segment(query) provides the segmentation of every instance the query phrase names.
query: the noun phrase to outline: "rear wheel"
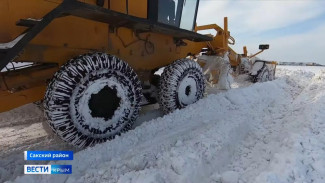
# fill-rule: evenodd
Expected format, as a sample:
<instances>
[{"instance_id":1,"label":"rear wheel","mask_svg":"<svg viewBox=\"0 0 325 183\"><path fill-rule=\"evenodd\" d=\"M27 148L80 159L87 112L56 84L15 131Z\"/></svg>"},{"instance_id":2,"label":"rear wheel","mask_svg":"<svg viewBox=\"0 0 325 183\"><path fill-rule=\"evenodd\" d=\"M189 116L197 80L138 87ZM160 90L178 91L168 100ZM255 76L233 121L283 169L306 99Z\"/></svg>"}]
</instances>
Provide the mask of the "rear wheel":
<instances>
[{"instance_id":1,"label":"rear wheel","mask_svg":"<svg viewBox=\"0 0 325 183\"><path fill-rule=\"evenodd\" d=\"M166 114L173 111L176 109L180 109L185 107L188 105L196 102L203 97L205 89L205 82L203 74L202 69L198 63L192 60L188 59L182 59L176 61L165 68L161 76L160 82L159 93L159 102L161 107Z\"/></svg>"},{"instance_id":2,"label":"rear wheel","mask_svg":"<svg viewBox=\"0 0 325 183\"><path fill-rule=\"evenodd\" d=\"M86 147L112 139L116 136L130 129L138 115L140 106L139 105L142 94L140 81L132 68L123 61L113 56L102 53L96 53L83 55L71 60L58 71L48 86L44 101L45 113L48 119L48 122L54 132L65 141L77 147Z\"/></svg>"}]
</instances>

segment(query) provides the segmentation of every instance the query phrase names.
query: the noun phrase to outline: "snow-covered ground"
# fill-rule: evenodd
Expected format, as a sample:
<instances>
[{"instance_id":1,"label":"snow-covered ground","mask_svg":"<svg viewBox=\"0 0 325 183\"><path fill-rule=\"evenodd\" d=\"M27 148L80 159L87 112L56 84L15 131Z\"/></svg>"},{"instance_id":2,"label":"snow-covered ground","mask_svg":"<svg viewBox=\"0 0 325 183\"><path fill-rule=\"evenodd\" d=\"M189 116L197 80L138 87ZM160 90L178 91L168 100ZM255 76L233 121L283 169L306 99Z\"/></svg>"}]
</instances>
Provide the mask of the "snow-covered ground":
<instances>
[{"instance_id":1,"label":"snow-covered ground","mask_svg":"<svg viewBox=\"0 0 325 183\"><path fill-rule=\"evenodd\" d=\"M145 107L134 129L109 142L79 151L59 140L53 135L49 135L42 125L44 119L40 110L31 104L22 107L0 115L0 183L7 180L17 182L137 182L176 182L239 183L258 183L325 182L325 71L320 70L324 68L299 67L301 70L279 66L277 72L277 77L275 81L251 85L247 84L234 83L234 89L224 92L214 92L198 102L182 110L178 110L168 115L163 116L156 105ZM73 164L73 175L42 175L37 176L23 175L23 164L43 164L49 162L24 162L22 150L74 150L76 153L73 161L50 162L50 164Z\"/></svg>"},{"instance_id":2,"label":"snow-covered ground","mask_svg":"<svg viewBox=\"0 0 325 183\"><path fill-rule=\"evenodd\" d=\"M306 71L312 72L317 74L318 73L322 70L325 70L325 67L317 66L288 66L278 65L277 68L290 70L291 71L301 70Z\"/></svg>"}]
</instances>

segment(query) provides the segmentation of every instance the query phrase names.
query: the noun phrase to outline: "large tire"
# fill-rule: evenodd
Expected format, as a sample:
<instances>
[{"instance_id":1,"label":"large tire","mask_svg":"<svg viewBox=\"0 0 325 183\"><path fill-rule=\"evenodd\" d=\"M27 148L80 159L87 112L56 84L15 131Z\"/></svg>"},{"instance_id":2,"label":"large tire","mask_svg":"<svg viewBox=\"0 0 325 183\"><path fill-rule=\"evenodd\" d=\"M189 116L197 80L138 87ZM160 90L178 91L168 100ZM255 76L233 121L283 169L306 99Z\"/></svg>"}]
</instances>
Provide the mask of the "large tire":
<instances>
[{"instance_id":1,"label":"large tire","mask_svg":"<svg viewBox=\"0 0 325 183\"><path fill-rule=\"evenodd\" d=\"M136 74L128 64L121 60L113 56L102 53L94 53L80 56L71 60L61 67L49 84L45 95L44 102L45 113L48 119L48 123L52 129L60 138L69 143L80 148L94 145L112 139L116 136L130 129L138 115L140 107L140 102L142 95L141 84Z\"/></svg>"},{"instance_id":2,"label":"large tire","mask_svg":"<svg viewBox=\"0 0 325 183\"><path fill-rule=\"evenodd\" d=\"M202 71L202 69L198 63L192 60L188 59L182 59L174 62L166 67L161 75L159 91L159 103L164 112L167 113L174 111L174 110L183 108L188 105L196 102L203 97L205 89L205 80Z\"/></svg>"},{"instance_id":3,"label":"large tire","mask_svg":"<svg viewBox=\"0 0 325 183\"><path fill-rule=\"evenodd\" d=\"M270 72L267 66L264 66L258 74L258 75L253 77L252 80L254 83L258 82L260 83L269 81L273 80L271 74L270 76Z\"/></svg>"},{"instance_id":4,"label":"large tire","mask_svg":"<svg viewBox=\"0 0 325 183\"><path fill-rule=\"evenodd\" d=\"M265 66L262 71L258 76L258 82L264 82L269 81L271 80L270 76L270 72L268 68L266 67L268 66Z\"/></svg>"}]
</instances>

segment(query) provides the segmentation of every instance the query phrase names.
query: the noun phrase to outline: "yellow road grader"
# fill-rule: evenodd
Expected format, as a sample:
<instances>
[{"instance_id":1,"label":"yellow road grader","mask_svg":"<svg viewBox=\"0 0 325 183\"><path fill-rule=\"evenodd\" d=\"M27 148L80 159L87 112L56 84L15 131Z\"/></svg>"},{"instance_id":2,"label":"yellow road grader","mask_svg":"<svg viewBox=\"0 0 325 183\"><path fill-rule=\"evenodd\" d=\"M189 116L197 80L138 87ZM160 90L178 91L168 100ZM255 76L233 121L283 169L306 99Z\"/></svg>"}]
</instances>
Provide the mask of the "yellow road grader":
<instances>
[{"instance_id":1,"label":"yellow road grader","mask_svg":"<svg viewBox=\"0 0 325 183\"><path fill-rule=\"evenodd\" d=\"M0 113L25 104L43 100L45 115L52 130L63 140L77 147L85 147L109 140L131 128L137 117L144 97L148 103L158 102L165 113L182 108L197 101L204 96L206 79L201 68L207 63L204 58L217 58L228 61L233 70L241 70L242 61L250 61L245 48L243 54L238 54L227 45L235 42L228 30L227 17L224 21L224 28L214 25L197 26L196 22L199 0L27 0L1 0L0 5ZM273 79L274 73L274 63L263 61L257 61L249 66L256 69L250 74L253 81L265 81ZM216 30L216 35L204 35L197 32L210 29ZM155 74L157 70L164 67L164 71L160 76ZM268 45L261 45L262 50L267 49Z\"/></svg>"}]
</instances>

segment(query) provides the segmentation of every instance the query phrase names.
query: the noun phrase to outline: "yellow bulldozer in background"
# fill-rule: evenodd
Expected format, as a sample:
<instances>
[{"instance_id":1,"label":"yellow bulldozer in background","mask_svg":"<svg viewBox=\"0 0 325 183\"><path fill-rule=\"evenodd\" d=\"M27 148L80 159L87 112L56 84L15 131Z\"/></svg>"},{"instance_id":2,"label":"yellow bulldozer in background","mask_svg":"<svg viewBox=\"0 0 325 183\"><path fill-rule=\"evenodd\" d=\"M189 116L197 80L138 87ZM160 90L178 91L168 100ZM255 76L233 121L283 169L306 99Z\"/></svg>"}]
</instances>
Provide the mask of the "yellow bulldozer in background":
<instances>
[{"instance_id":1,"label":"yellow bulldozer in background","mask_svg":"<svg viewBox=\"0 0 325 183\"><path fill-rule=\"evenodd\" d=\"M225 18L223 29L216 25L196 26L196 19L200 0L60 0L1 0L0 5L0 67L1 71L0 84L0 113L25 104L43 100L45 114L52 129L60 138L77 147L85 147L109 140L131 128L133 123L137 117L144 98L148 104L158 102L165 113L182 108L197 101L202 98L205 90L206 75L210 75L209 83L218 83L222 74L228 67L211 68L211 63L223 62L239 73L248 72L253 82L270 80L274 78L275 62L257 61L252 63L245 48L243 54L238 54L229 47L229 43L234 44L234 39L229 35L227 18ZM218 33L214 36L201 34L197 31L215 29ZM154 73L161 68L165 68L160 77ZM260 45L261 51L267 49L269 45Z\"/></svg>"}]
</instances>

